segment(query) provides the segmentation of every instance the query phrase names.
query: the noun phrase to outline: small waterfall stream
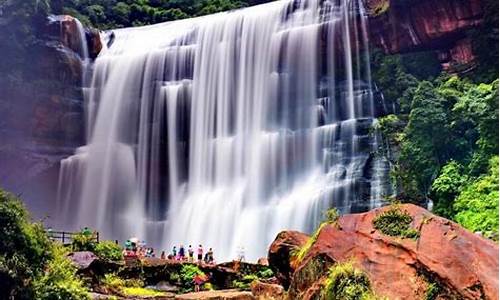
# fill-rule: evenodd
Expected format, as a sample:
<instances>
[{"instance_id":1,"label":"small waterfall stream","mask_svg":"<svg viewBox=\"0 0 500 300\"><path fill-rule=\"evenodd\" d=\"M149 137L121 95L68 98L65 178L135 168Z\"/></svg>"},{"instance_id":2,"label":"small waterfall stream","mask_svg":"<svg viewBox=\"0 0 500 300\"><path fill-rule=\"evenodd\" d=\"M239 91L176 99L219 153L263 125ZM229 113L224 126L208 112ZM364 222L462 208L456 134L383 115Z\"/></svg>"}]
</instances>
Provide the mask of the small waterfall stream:
<instances>
[{"instance_id":1,"label":"small waterfall stream","mask_svg":"<svg viewBox=\"0 0 500 300\"><path fill-rule=\"evenodd\" d=\"M104 49L93 65L92 77L86 92L88 140L74 155L62 161L58 199L61 223L68 227L92 226L111 239L124 239L137 235L158 248L169 249L175 244L202 244L206 247L213 247L218 261L233 258L239 246L245 248L247 258L254 260L265 255L269 244L281 229L311 231L319 222L325 209L336 206L343 213L363 211L381 204L381 200L389 191L387 162L375 154L379 146L377 134L372 129L376 114L370 72L366 17L361 0L282 0L241 10L143 27L119 29L108 33L108 48Z\"/></svg>"}]
</instances>

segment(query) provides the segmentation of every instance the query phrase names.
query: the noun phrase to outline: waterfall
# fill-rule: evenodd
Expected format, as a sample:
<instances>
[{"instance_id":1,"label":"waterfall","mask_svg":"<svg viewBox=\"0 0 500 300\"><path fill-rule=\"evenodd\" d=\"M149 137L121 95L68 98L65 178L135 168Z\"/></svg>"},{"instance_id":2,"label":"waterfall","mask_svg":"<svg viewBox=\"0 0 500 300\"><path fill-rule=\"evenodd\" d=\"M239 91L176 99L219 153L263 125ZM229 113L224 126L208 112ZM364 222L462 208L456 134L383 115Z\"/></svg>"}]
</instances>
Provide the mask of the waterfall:
<instances>
[{"instance_id":1,"label":"waterfall","mask_svg":"<svg viewBox=\"0 0 500 300\"><path fill-rule=\"evenodd\" d=\"M372 128L378 114L371 83L366 17L361 0L282 0L230 12L142 27L119 29L108 33L108 46L95 61L87 98L88 142L72 156L62 161L58 201L61 224L67 227L92 226L112 240L138 236L156 247L168 250L174 245L202 245L214 248L217 260L233 259L238 248L244 247L247 258L253 260L266 255L267 247L281 229L293 229L311 232L320 221L324 210L335 206L343 213L364 211L381 204L382 199L389 191L387 162L377 155L379 138Z\"/></svg>"}]
</instances>

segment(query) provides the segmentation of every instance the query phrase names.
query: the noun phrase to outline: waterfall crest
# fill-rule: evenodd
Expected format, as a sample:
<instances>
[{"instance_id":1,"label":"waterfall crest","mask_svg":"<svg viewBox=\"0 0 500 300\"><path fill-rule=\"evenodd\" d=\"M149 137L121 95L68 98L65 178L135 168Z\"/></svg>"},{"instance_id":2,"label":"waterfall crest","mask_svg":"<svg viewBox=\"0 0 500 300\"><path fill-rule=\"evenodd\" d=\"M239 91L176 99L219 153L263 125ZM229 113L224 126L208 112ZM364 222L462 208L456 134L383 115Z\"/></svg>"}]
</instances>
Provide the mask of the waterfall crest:
<instances>
[{"instance_id":1,"label":"waterfall crest","mask_svg":"<svg viewBox=\"0 0 500 300\"><path fill-rule=\"evenodd\" d=\"M372 129L378 113L370 73L366 17L361 0L283 0L231 12L135 28L118 29L108 33L108 45L93 64L92 78L86 91L88 142L72 156L62 161L58 201L62 223L67 227L92 226L111 239L125 239L136 234L157 247L169 249L175 244L202 244L206 247L213 247L219 260L233 258L238 247L245 247L247 258L254 259L265 255L267 247L281 229L311 231L321 219L323 210L335 206L343 213L362 211L380 205L384 195L389 193L387 162L376 154L379 147L377 135Z\"/></svg>"}]
</instances>

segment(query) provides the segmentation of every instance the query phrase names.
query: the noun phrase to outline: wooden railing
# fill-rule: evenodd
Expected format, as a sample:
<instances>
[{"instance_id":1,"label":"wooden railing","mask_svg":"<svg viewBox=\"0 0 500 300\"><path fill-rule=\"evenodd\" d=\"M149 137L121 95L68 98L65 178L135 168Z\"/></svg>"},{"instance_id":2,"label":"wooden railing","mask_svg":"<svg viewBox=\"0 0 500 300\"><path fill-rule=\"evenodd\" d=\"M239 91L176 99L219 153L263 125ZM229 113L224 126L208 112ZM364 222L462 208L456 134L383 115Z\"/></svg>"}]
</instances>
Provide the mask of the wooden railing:
<instances>
[{"instance_id":1,"label":"wooden railing","mask_svg":"<svg viewBox=\"0 0 500 300\"><path fill-rule=\"evenodd\" d=\"M55 241L59 241L63 244L71 244L75 235L81 234L81 232L72 232L60 231L46 230L47 235L50 239ZM99 243L99 232L92 232L91 235L94 241L98 243Z\"/></svg>"}]
</instances>

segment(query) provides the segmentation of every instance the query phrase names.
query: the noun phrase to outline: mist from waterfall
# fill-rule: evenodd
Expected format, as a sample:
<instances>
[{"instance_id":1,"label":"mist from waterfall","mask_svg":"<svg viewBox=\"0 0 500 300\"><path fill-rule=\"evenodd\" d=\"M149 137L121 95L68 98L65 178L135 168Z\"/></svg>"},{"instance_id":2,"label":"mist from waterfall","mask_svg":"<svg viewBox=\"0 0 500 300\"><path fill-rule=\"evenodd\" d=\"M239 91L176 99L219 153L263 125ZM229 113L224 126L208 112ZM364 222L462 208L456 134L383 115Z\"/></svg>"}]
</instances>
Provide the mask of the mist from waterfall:
<instances>
[{"instance_id":1,"label":"mist from waterfall","mask_svg":"<svg viewBox=\"0 0 500 300\"><path fill-rule=\"evenodd\" d=\"M387 162L376 153L379 149L378 137L373 127L377 113L371 82L366 17L361 0L283 0L235 11L142 27L119 29L106 33L108 46L94 62L91 81L85 89L88 137L87 145L77 149L74 155L62 161L58 202L60 223L67 228L94 227L109 239L122 239L138 236L155 246L168 250L174 245L202 245L214 248L217 260L234 258L238 248L244 246L247 258L253 260L266 255L267 247L280 230L293 229L309 232L320 222L324 210L336 206L342 213L362 211L380 205L384 195L390 192Z\"/></svg>"}]
</instances>

